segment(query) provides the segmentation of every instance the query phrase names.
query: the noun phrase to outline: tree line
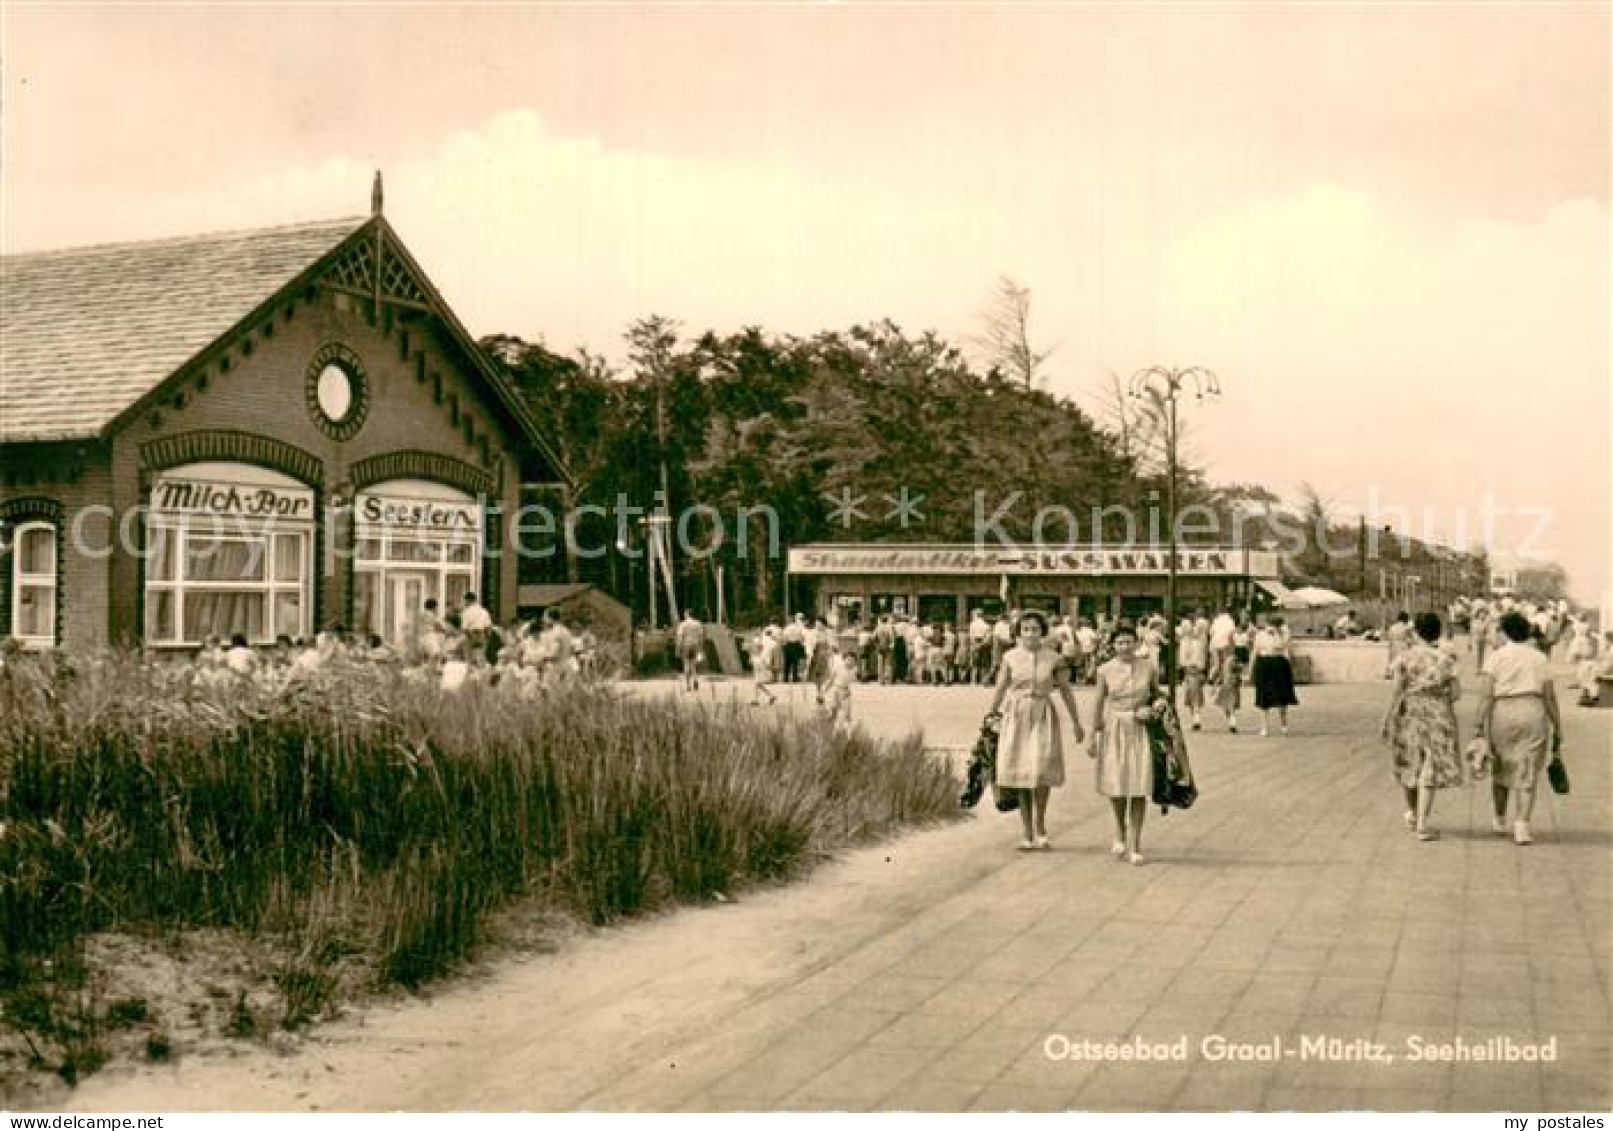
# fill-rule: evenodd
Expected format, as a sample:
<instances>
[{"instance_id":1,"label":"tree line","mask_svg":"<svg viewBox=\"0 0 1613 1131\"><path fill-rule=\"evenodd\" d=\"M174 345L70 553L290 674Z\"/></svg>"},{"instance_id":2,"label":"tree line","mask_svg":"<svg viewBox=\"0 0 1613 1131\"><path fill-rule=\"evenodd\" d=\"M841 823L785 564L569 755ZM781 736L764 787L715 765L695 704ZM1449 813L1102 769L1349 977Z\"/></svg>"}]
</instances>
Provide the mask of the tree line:
<instances>
[{"instance_id":1,"label":"tree line","mask_svg":"<svg viewBox=\"0 0 1613 1131\"><path fill-rule=\"evenodd\" d=\"M684 525L688 541L710 553L673 555L679 599L709 618L721 584L729 616L749 619L784 606L785 557L766 553L770 534L782 549L804 542L968 542L982 513L1013 540L1030 541L1037 512L1066 507L1075 521L1043 522L1042 537L1085 544L1164 531L1165 470L1149 405L1114 394L1099 421L1072 400L1039 388L1035 370L1047 353L1028 353L1023 334L996 364L980 365L934 332L909 333L888 320L800 337L755 328L685 337L672 319L650 316L629 327L625 369L586 349L568 355L506 334L485 338L481 347L503 368L549 441L557 467L528 469L529 501L575 517L574 539L550 533L522 559L522 582L587 581L622 597L645 591L644 558L636 557L636 580L620 548L619 504L651 510L667 495L674 516L701 507ZM1294 523L1317 517L1283 508L1274 492L1258 484L1214 484L1191 462L1177 472L1178 507L1199 506L1204 534L1184 530L1185 541L1226 544L1234 530L1249 546L1280 545L1294 582L1361 592L1367 579L1352 555L1320 553L1313 537L1294 542ZM642 555L643 526L629 522L627 552ZM1347 539L1351 528L1322 515L1326 528Z\"/></svg>"}]
</instances>

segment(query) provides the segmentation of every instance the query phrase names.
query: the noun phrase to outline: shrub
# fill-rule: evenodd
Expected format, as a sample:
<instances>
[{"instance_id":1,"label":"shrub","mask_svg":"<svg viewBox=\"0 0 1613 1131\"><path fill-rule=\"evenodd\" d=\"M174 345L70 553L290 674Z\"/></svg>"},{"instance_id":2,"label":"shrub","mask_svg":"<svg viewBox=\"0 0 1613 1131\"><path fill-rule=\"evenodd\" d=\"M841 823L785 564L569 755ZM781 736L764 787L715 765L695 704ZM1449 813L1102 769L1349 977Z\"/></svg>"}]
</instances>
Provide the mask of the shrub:
<instances>
[{"instance_id":1,"label":"shrub","mask_svg":"<svg viewBox=\"0 0 1613 1131\"><path fill-rule=\"evenodd\" d=\"M319 1015L334 991L330 964L344 951L364 954L382 982L414 986L444 972L474 948L491 910L515 897L536 894L597 923L799 872L814 856L912 823L955 816L955 783L946 767L925 757L915 741L892 746L804 721L622 695L607 685L576 685L524 697L508 685L471 684L452 695L388 667L344 666L296 683L207 682L192 668L101 657L55 671L23 661L0 669L0 990L11 994L5 1020L13 1026L45 958L77 952L88 934L117 927L222 927L287 936L290 956L276 972L289 1028ZM93 1042L81 1041L64 1060L78 1074L96 1058ZM239 1032L262 1031L243 998L234 1017Z\"/></svg>"}]
</instances>

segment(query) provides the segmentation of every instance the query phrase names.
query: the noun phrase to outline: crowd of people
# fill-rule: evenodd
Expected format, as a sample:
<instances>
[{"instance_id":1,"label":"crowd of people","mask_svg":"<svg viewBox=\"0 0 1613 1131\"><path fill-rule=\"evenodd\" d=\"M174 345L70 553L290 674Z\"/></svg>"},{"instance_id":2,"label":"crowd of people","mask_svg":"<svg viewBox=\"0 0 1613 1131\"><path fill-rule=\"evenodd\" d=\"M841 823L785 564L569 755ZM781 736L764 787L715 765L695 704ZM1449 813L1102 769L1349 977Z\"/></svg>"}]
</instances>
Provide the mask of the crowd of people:
<instances>
[{"instance_id":1,"label":"crowd of people","mask_svg":"<svg viewBox=\"0 0 1613 1131\"><path fill-rule=\"evenodd\" d=\"M1023 849L1047 848L1046 814L1051 790L1064 784L1063 740L1053 699L1062 700L1077 745L1086 735L1071 689L1081 683L1097 688L1090 729L1097 787L1114 805L1114 855L1141 864L1141 828L1153 775L1143 724L1160 711L1167 664L1175 662L1183 729L1201 730L1208 711L1218 711L1228 732L1238 734L1244 685L1251 685L1261 736L1289 735L1289 710L1297 705L1291 635L1280 614L1189 610L1170 633L1164 617L1085 619L1014 608L994 618L975 608L962 626L889 615L840 633L823 619L801 615L758 629L746 642L756 705L776 703L773 684L811 683L823 715L838 727L850 727L852 688L857 683L994 686L989 716L1002 725L995 784L1022 793ZM1537 603L1503 597L1453 601L1446 616L1400 613L1384 632L1390 697L1381 728L1404 804L1404 824L1424 842L1440 838L1432 814L1437 793L1489 778L1495 833L1529 845L1538 779L1560 752L1562 719L1549 664L1553 654L1572 665L1581 705L1595 705L1603 683L1613 683L1613 630L1601 632L1561 602ZM210 684L244 679L277 686L344 664L388 664L450 692L473 682L501 683L522 691L601 673L600 647L591 630L574 633L551 608L538 620L499 626L472 593L445 614L427 599L394 643L333 628L310 639L255 647L242 637L207 639L192 660L197 679ZM687 613L671 634L686 690L697 691L708 635L701 621ZM1463 746L1454 707L1462 693L1458 669L1465 654L1473 658L1478 676L1478 715L1471 742Z\"/></svg>"},{"instance_id":2,"label":"crowd of people","mask_svg":"<svg viewBox=\"0 0 1613 1131\"><path fill-rule=\"evenodd\" d=\"M428 599L410 619L400 640L391 645L376 633L354 633L337 626L304 641L281 636L272 644L254 645L243 635L207 637L196 652L182 654L203 684L228 685L231 681L246 680L277 686L352 664L389 665L416 679L453 691L473 682L499 683L507 680L514 688L530 690L554 682L599 675L599 642L590 628L573 633L555 609L546 610L541 618L499 626L473 593L466 593L459 608L442 613L436 601Z\"/></svg>"},{"instance_id":3,"label":"crowd of people","mask_svg":"<svg viewBox=\"0 0 1613 1131\"><path fill-rule=\"evenodd\" d=\"M753 632L746 645L758 703L776 702L771 684L808 682L821 685L841 664L847 668L842 681L923 686L992 685L998 681L1005 659L1018 642L1017 627L1023 616L1033 613L1046 628L1045 645L1072 684L1094 685L1102 665L1116 654L1116 638L1124 626L1139 658L1158 664L1165 662L1169 637L1165 617L1156 615L1132 622L1106 616L1091 619L1012 609L994 618L975 608L961 628L947 622L923 623L903 615L887 615L839 633L823 619L798 614L786 624L772 623ZM1182 616L1177 629L1179 674L1193 729L1202 729L1207 707L1219 709L1230 732L1237 733L1243 686L1252 680L1256 708L1262 711L1261 734L1270 734L1270 712L1276 712L1278 730L1287 734L1287 709L1295 704L1291 634L1279 615L1235 613L1223 607L1212 617L1204 610ZM681 628L677 646L684 659L686 687L696 684Z\"/></svg>"}]
</instances>

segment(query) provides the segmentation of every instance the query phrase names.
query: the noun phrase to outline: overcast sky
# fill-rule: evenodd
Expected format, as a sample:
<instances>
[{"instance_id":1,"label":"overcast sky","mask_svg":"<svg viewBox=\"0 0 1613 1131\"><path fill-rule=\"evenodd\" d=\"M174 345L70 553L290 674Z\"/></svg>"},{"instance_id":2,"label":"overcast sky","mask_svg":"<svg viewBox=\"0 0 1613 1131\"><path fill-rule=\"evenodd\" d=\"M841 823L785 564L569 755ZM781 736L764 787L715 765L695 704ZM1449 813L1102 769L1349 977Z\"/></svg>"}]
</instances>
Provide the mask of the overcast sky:
<instances>
[{"instance_id":1,"label":"overcast sky","mask_svg":"<svg viewBox=\"0 0 1613 1131\"><path fill-rule=\"evenodd\" d=\"M372 169L385 170L387 215L473 333L505 332L619 356L625 325L653 312L681 319L686 329L812 331L881 318L963 339L1003 273L1032 288L1034 335L1054 346L1049 386L1091 405L1108 376L1155 364L1204 364L1219 373L1226 396L1194 412L1198 447L1218 479L1262 481L1289 497L1307 480L1344 512L1399 507L1442 537L1480 536L1488 498L1498 547L1556 556L1584 601L1608 600L1610 543L1609 7L1531 7L865 7L854 4L740 8L239 7L35 8L0 7L3 90L3 243L7 252L365 213Z\"/></svg>"}]
</instances>

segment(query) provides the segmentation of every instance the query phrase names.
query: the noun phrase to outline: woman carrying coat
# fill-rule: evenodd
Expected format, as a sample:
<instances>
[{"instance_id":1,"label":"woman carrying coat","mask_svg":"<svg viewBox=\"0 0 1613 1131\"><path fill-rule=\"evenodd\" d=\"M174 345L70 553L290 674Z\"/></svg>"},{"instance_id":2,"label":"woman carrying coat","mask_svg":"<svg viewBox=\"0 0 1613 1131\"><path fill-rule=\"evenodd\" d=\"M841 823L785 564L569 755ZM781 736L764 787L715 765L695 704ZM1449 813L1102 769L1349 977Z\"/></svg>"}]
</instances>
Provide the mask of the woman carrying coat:
<instances>
[{"instance_id":1,"label":"woman carrying coat","mask_svg":"<svg viewBox=\"0 0 1613 1131\"><path fill-rule=\"evenodd\" d=\"M1116 655L1098 669L1093 741L1088 754L1096 758L1096 790L1110 800L1117 830L1110 853L1135 865L1146 863L1141 851L1141 831L1153 784L1153 764L1146 724L1159 691L1158 670L1154 663L1138 654L1138 636L1133 626L1121 621L1110 639Z\"/></svg>"},{"instance_id":2,"label":"woman carrying coat","mask_svg":"<svg viewBox=\"0 0 1613 1131\"><path fill-rule=\"evenodd\" d=\"M1057 692L1069 713L1076 743L1083 742L1083 731L1063 658L1047 642L1048 625L1044 614L1033 610L1019 616L1017 645L1004 653L988 715L1002 711L996 767L996 783L999 788L1020 790L1019 811L1024 828L1019 850L1050 849L1045 819L1051 788L1064 785L1065 772L1060 720L1050 698Z\"/></svg>"}]
</instances>

